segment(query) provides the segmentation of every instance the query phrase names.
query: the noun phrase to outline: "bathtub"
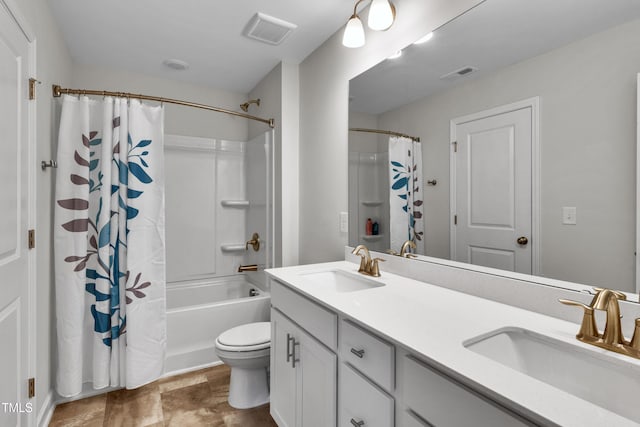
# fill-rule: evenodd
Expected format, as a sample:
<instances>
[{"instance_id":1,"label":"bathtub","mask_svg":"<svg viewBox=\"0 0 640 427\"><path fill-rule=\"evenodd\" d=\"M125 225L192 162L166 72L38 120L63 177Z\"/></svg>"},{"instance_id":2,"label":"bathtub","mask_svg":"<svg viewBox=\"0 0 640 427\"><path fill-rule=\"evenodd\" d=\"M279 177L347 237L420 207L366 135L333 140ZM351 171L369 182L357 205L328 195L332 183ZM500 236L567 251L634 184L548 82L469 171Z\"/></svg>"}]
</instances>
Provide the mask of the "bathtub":
<instances>
[{"instance_id":1,"label":"bathtub","mask_svg":"<svg viewBox=\"0 0 640 427\"><path fill-rule=\"evenodd\" d=\"M244 275L238 275L193 282L167 285L167 356L165 362L165 375L172 375L221 363L215 352L215 339L227 329L247 323L270 320L270 295L245 279ZM258 292L256 296L249 296L252 289Z\"/></svg>"}]
</instances>

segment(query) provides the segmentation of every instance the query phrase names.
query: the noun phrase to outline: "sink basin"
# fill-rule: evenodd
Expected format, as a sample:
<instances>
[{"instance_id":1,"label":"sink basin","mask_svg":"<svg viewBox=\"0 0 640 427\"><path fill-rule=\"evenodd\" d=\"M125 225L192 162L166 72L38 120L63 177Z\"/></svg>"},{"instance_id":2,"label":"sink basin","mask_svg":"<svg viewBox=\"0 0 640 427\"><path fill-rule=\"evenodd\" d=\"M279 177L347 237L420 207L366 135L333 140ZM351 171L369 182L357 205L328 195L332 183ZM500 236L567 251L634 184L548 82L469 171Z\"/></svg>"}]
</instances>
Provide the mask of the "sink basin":
<instances>
[{"instance_id":1,"label":"sink basin","mask_svg":"<svg viewBox=\"0 0 640 427\"><path fill-rule=\"evenodd\" d=\"M637 405L638 396L640 396L640 366L600 353L602 349L593 351L520 328L506 328L466 341L463 345L468 349L513 369L634 421L640 423L640 412Z\"/></svg>"},{"instance_id":2,"label":"sink basin","mask_svg":"<svg viewBox=\"0 0 640 427\"><path fill-rule=\"evenodd\" d=\"M333 270L331 271L324 271L304 274L304 276L310 279L319 286L327 287L329 289L338 292L352 292L384 286L384 283L383 283L370 279L359 274L346 272L341 270Z\"/></svg>"}]
</instances>

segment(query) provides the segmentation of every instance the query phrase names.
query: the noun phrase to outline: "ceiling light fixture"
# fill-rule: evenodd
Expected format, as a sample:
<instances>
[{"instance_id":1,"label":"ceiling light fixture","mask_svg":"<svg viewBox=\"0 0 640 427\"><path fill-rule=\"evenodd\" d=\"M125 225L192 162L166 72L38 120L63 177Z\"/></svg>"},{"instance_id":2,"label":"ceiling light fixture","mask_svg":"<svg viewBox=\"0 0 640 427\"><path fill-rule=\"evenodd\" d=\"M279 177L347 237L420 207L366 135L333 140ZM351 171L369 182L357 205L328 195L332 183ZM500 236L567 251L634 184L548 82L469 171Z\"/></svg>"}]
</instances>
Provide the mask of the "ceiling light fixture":
<instances>
[{"instance_id":1,"label":"ceiling light fixture","mask_svg":"<svg viewBox=\"0 0 640 427\"><path fill-rule=\"evenodd\" d=\"M368 25L370 29L377 31L384 31L391 27L395 19L396 12L394 6L390 0L371 0L371 4L368 19ZM357 13L357 8L359 4L366 0L358 0L355 5L353 13L346 25L342 42L345 47L353 48L362 47L365 43L365 37L363 25Z\"/></svg>"},{"instance_id":2,"label":"ceiling light fixture","mask_svg":"<svg viewBox=\"0 0 640 427\"><path fill-rule=\"evenodd\" d=\"M416 45L422 44L427 42L433 38L433 32L431 32L427 34L414 42L413 44Z\"/></svg>"}]
</instances>

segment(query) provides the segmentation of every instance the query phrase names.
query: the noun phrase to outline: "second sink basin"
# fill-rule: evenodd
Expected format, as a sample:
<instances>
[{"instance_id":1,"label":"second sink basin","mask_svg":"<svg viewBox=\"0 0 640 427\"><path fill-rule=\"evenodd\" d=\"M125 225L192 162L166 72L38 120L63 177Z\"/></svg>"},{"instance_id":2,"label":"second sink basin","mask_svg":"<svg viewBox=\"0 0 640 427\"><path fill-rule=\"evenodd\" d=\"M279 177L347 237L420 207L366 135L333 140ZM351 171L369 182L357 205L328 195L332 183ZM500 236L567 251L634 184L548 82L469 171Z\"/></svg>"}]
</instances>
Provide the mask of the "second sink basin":
<instances>
[{"instance_id":1,"label":"second sink basin","mask_svg":"<svg viewBox=\"0 0 640 427\"><path fill-rule=\"evenodd\" d=\"M639 423L640 413L637 408L637 400L640 395L640 366L601 354L601 350L592 351L524 329L516 328L506 328L466 341L463 345L470 350L520 372Z\"/></svg>"},{"instance_id":2,"label":"second sink basin","mask_svg":"<svg viewBox=\"0 0 640 427\"><path fill-rule=\"evenodd\" d=\"M354 273L350 273L340 270L332 270L330 271L326 271L304 274L304 276L312 280L317 284L338 292L352 292L384 286L385 284Z\"/></svg>"}]
</instances>

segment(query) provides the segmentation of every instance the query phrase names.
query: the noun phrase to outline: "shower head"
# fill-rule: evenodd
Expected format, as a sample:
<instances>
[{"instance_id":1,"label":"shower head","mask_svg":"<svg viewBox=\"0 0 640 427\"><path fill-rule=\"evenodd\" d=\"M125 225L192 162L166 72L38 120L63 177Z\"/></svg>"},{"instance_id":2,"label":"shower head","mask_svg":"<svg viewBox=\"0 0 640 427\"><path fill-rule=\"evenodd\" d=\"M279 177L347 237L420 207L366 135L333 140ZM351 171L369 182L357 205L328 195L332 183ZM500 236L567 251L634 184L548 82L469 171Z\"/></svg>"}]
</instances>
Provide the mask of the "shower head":
<instances>
[{"instance_id":1,"label":"shower head","mask_svg":"<svg viewBox=\"0 0 640 427\"><path fill-rule=\"evenodd\" d=\"M253 99L246 102L240 105L240 108L245 112L247 112L249 107L251 104L255 104L258 106L260 106L260 100L259 98L257 99Z\"/></svg>"}]
</instances>

